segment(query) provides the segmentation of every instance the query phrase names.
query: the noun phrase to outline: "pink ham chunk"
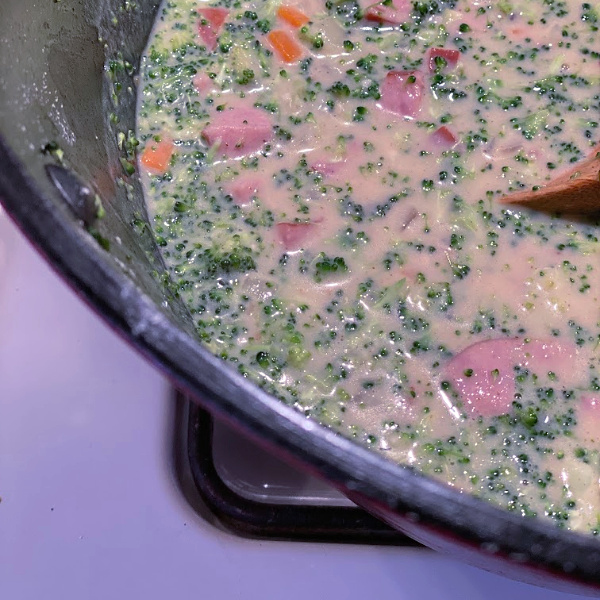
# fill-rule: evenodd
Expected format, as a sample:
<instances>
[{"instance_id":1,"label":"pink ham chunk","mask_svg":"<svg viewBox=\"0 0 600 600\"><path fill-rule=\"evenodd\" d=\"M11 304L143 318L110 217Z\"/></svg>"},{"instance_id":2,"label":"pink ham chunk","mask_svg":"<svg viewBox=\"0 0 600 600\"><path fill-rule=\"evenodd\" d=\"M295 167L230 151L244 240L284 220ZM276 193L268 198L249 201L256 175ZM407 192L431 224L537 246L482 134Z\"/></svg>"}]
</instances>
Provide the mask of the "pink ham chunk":
<instances>
[{"instance_id":1,"label":"pink ham chunk","mask_svg":"<svg viewBox=\"0 0 600 600\"><path fill-rule=\"evenodd\" d=\"M600 395L591 393L588 393L581 396L581 407L584 413L588 416L592 416L600 422ZM600 434L600 428L599 431Z\"/></svg>"},{"instance_id":2,"label":"pink ham chunk","mask_svg":"<svg viewBox=\"0 0 600 600\"><path fill-rule=\"evenodd\" d=\"M445 126L441 126L441 127L431 134L430 138L433 143L436 147L446 149L451 148L457 143L458 139L450 129Z\"/></svg>"},{"instance_id":3,"label":"pink ham chunk","mask_svg":"<svg viewBox=\"0 0 600 600\"><path fill-rule=\"evenodd\" d=\"M450 360L442 374L443 380L449 382L454 390L458 392L465 411L473 416L491 416L505 414L510 410L515 392L514 371L514 350L519 341L510 339L503 339L480 342L468 347Z\"/></svg>"},{"instance_id":4,"label":"pink ham chunk","mask_svg":"<svg viewBox=\"0 0 600 600\"><path fill-rule=\"evenodd\" d=\"M198 25L198 32L204 44L209 51L213 51L217 45L217 40L221 29L229 13L229 10L217 7L207 7L205 8L199 8L198 11L200 18Z\"/></svg>"},{"instance_id":5,"label":"pink ham chunk","mask_svg":"<svg viewBox=\"0 0 600 600\"><path fill-rule=\"evenodd\" d=\"M586 392L581 395L577 418L577 423L576 432L578 437L582 439L596 444L597 447L600 446L600 394L591 392Z\"/></svg>"},{"instance_id":6,"label":"pink ham chunk","mask_svg":"<svg viewBox=\"0 0 600 600\"><path fill-rule=\"evenodd\" d=\"M420 112L423 101L425 87L422 75L419 71L390 71L387 74L381 86L381 105L384 109L396 114L408 117L414 117Z\"/></svg>"},{"instance_id":7,"label":"pink ham chunk","mask_svg":"<svg viewBox=\"0 0 600 600\"><path fill-rule=\"evenodd\" d=\"M205 94L214 87L213 81L207 74L203 72L199 72L194 76L193 81L194 88L201 94Z\"/></svg>"},{"instance_id":8,"label":"pink ham chunk","mask_svg":"<svg viewBox=\"0 0 600 600\"><path fill-rule=\"evenodd\" d=\"M522 356L522 366L538 373L546 373L550 371L558 373L564 370L565 364L573 363L576 354L576 350L568 344L560 344L555 341L531 340L529 343L522 345L520 349Z\"/></svg>"},{"instance_id":9,"label":"pink ham chunk","mask_svg":"<svg viewBox=\"0 0 600 600\"><path fill-rule=\"evenodd\" d=\"M377 3L369 5L364 12L364 19L370 21L388 25L396 25L401 24L409 20L412 6L407 0L393 0L392 4Z\"/></svg>"},{"instance_id":10,"label":"pink ham chunk","mask_svg":"<svg viewBox=\"0 0 600 600\"><path fill-rule=\"evenodd\" d=\"M252 199L258 194L262 184L261 178L249 176L247 177L239 177L226 187L226 192L231 195L235 203L240 206L245 206L251 203Z\"/></svg>"},{"instance_id":11,"label":"pink ham chunk","mask_svg":"<svg viewBox=\"0 0 600 600\"><path fill-rule=\"evenodd\" d=\"M312 223L279 223L275 225L278 240L282 244L286 251L296 251L302 249L305 243L309 238L314 229L315 225Z\"/></svg>"},{"instance_id":12,"label":"pink ham chunk","mask_svg":"<svg viewBox=\"0 0 600 600\"><path fill-rule=\"evenodd\" d=\"M258 150L267 142L271 140L273 135L272 125L267 115L258 108L232 107L221 112L215 113L213 120L202 132L202 137L209 146L217 145L222 154L229 157L238 157Z\"/></svg>"},{"instance_id":13,"label":"pink ham chunk","mask_svg":"<svg viewBox=\"0 0 600 600\"><path fill-rule=\"evenodd\" d=\"M515 366L519 366L541 375L562 370L565 364L573 364L576 353L574 349L554 342L535 340L526 343L521 338L488 340L471 345L452 358L442 371L442 381L448 382L459 395L464 411L474 417L481 416L486 417L497 416L510 412L515 392Z\"/></svg>"},{"instance_id":14,"label":"pink ham chunk","mask_svg":"<svg viewBox=\"0 0 600 600\"><path fill-rule=\"evenodd\" d=\"M430 72L434 74L438 67L436 59L438 57L442 58L446 63L442 70L447 70L456 67L457 64L460 57L460 53L458 50L441 48L435 47L437 48L430 48L428 52L428 67Z\"/></svg>"}]
</instances>

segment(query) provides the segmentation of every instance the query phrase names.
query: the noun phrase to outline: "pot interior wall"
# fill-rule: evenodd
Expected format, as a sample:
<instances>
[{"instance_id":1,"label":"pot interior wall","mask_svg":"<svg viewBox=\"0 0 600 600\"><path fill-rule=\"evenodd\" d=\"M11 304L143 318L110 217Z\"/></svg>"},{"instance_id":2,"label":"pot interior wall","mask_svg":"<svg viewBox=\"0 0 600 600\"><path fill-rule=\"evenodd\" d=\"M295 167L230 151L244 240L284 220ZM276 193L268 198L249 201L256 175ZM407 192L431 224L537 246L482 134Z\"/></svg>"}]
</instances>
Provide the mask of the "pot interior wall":
<instances>
[{"instance_id":1,"label":"pot interior wall","mask_svg":"<svg viewBox=\"0 0 600 600\"><path fill-rule=\"evenodd\" d=\"M127 142L135 129L135 72L154 20L159 0L139 0L134 3L127 0L1 0L0 9L0 136L26 167L26 174L49 201L89 239L93 252L103 252L152 299L192 333L191 321L184 308L169 292L164 268L149 228L140 185L132 170L134 159ZM106 215L85 230L47 175L47 164L56 164L74 175L100 198ZM102 248L90 234L101 241Z\"/></svg>"}]
</instances>

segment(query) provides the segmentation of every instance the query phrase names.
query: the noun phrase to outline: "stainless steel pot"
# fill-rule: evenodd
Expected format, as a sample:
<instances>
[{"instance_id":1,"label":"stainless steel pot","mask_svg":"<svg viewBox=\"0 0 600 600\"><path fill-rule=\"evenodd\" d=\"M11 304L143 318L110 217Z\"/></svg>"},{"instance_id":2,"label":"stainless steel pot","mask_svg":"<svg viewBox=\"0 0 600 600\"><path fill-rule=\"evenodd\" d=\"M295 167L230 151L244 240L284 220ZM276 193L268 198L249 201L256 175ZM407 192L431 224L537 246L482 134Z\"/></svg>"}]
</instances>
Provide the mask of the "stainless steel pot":
<instances>
[{"instance_id":1,"label":"stainless steel pot","mask_svg":"<svg viewBox=\"0 0 600 600\"><path fill-rule=\"evenodd\" d=\"M10 215L51 264L89 304L129 342L171 377L175 385L213 412L332 483L359 504L417 540L485 568L534 583L592 595L600 592L600 543L594 538L558 530L544 522L515 516L399 466L305 418L238 375L201 347L186 309L169 290L168 277L151 234L134 166L136 161L127 142L128 132L134 129L136 69L158 7L158 0L1 0L0 11L0 200Z\"/></svg>"}]
</instances>

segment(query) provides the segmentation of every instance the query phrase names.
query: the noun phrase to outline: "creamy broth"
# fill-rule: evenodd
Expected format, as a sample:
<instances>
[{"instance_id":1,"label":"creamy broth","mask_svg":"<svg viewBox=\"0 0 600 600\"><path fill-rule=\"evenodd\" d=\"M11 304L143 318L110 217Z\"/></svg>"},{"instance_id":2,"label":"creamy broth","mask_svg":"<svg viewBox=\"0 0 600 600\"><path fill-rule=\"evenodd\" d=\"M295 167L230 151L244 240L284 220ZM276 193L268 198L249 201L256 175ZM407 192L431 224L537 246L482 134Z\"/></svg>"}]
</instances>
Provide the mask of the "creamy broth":
<instances>
[{"instance_id":1,"label":"creamy broth","mask_svg":"<svg viewBox=\"0 0 600 600\"><path fill-rule=\"evenodd\" d=\"M559 526L598 534L600 523L600 379L598 372L600 333L598 224L507 208L499 202L504 194L540 186L593 152L598 140L600 64L599 15L593 4L571 0L390 2L223 0L215 5L191 0L169 0L163 6L142 63L138 117L139 165L155 233L178 294L187 304L204 344L234 368L306 415L391 458L519 514L550 518Z\"/></svg>"}]
</instances>

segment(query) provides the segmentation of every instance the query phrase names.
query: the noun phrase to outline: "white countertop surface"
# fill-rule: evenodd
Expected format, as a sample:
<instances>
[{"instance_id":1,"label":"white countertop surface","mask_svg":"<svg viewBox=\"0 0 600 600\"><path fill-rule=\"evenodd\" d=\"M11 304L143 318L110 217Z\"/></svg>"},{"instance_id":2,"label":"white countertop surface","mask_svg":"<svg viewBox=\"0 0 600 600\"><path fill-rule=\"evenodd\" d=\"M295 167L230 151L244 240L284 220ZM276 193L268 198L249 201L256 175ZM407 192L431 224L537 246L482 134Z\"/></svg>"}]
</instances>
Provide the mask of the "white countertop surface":
<instances>
[{"instance_id":1,"label":"white countertop surface","mask_svg":"<svg viewBox=\"0 0 600 600\"><path fill-rule=\"evenodd\" d=\"M308 598L344 599L495 600L510 598L565 600L577 597L545 591L462 565L451 558L420 549L349 545L251 541L218 530L194 513L178 490L173 468L172 451L173 406L166 381L110 331L47 267L4 216L0 218L0 598L10 600L88 600L189 598L304 600Z\"/></svg>"}]
</instances>

